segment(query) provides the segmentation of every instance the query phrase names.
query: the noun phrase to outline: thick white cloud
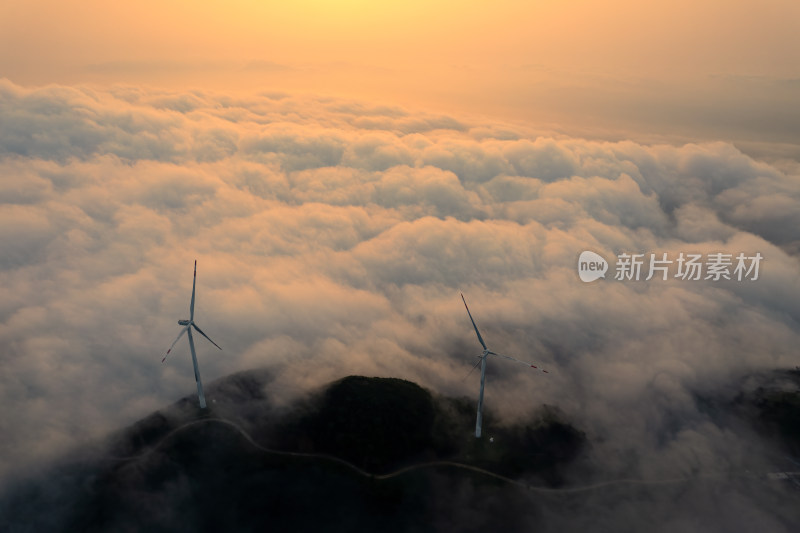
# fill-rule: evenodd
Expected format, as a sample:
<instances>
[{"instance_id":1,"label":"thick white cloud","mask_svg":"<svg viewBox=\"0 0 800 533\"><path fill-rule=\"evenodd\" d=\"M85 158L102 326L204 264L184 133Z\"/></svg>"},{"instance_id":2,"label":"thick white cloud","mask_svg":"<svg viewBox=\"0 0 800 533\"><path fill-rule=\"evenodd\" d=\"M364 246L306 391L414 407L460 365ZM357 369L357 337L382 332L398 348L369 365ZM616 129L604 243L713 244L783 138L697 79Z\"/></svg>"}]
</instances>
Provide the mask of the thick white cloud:
<instances>
[{"instance_id":1,"label":"thick white cloud","mask_svg":"<svg viewBox=\"0 0 800 533\"><path fill-rule=\"evenodd\" d=\"M551 374L533 374L505 361L491 361L486 405L512 417L544 403L559 405L593 436L603 438L595 453L610 470L669 475L737 462L744 448L697 410L693 394L726 384L746 372L795 365L800 332L798 266L799 178L745 156L728 144L660 146L535 137L503 125L472 125L447 117L414 115L402 109L279 94L237 98L197 92L173 93L122 87L109 90L63 87L28 89L0 81L0 343L0 432L0 474L124 424L194 390L188 347L181 344L165 366L159 362L188 310L193 259L198 259L197 322L225 351L198 342L201 371L206 382L241 369L270 365L281 378L280 401L329 379L355 373L404 377L445 393L475 396L475 382L462 380L479 349L457 293L464 290L485 337L497 351L540 362ZM617 253L762 253L759 281L613 281L582 284L576 273L577 256L588 248L612 259Z\"/></svg>"}]
</instances>

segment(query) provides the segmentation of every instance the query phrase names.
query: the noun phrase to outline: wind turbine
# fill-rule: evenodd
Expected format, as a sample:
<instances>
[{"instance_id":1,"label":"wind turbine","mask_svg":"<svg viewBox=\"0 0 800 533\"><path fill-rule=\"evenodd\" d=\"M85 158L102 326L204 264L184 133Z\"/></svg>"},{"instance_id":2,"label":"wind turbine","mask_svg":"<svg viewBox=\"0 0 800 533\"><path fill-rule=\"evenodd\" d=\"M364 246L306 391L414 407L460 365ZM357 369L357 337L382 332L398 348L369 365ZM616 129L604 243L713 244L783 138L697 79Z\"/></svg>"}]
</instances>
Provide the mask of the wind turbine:
<instances>
[{"instance_id":1,"label":"wind turbine","mask_svg":"<svg viewBox=\"0 0 800 533\"><path fill-rule=\"evenodd\" d=\"M497 356L517 362L544 372L548 373L546 370L540 369L534 364L501 354L489 350L480 333L477 327L465 300L462 292L461 296L479 341L484 349L480 356L481 374L479 399L477 411L476 429L475 434L476 438L481 438L482 414L485 378L486 361L489 355ZM477 363L473 368L477 367Z\"/></svg>"},{"instance_id":2,"label":"wind turbine","mask_svg":"<svg viewBox=\"0 0 800 533\"><path fill-rule=\"evenodd\" d=\"M206 408L206 403L199 371L193 338L191 329L193 328L215 346L221 350L221 347L208 337L195 323L193 319L194 315L196 280L196 265L197 261L195 259L193 285L190 309L190 317L188 320L184 319L179 320L178 324L184 327L179 334L162 360L164 362L174 346L181 338L184 334L188 332L189 343L191 352L198 393L199 403L201 408Z\"/></svg>"}]
</instances>

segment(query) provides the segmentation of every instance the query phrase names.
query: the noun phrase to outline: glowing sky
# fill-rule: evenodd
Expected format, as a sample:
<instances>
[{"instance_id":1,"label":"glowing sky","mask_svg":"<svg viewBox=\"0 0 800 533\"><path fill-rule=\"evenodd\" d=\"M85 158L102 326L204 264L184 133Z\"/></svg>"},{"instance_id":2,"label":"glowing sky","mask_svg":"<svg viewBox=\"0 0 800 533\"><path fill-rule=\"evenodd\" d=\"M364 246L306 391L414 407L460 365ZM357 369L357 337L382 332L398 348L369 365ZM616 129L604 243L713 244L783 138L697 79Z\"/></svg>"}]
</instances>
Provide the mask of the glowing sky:
<instances>
[{"instance_id":1,"label":"glowing sky","mask_svg":"<svg viewBox=\"0 0 800 533\"><path fill-rule=\"evenodd\" d=\"M144 1L122 6L102 1L67 3L55 1L4 2L0 10L0 74L17 83L127 83L186 88L197 87L249 92L265 89L360 97L441 111L495 116L593 137L624 138L631 132L644 139L732 140L753 153L797 158L800 117L800 4L791 0L761 2L716 0L660 2L567 0L471 2L387 2L306 0L283 3L238 0L230 2Z\"/></svg>"}]
</instances>

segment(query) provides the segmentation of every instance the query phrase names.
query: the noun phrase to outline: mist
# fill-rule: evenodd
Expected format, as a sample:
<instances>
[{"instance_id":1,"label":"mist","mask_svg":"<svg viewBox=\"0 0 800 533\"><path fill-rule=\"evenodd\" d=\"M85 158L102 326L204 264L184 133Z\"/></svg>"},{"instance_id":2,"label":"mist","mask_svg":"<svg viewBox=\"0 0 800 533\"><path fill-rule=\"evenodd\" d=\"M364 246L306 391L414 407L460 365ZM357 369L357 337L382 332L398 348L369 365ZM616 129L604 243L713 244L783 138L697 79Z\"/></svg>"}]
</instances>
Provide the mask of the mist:
<instances>
[{"instance_id":1,"label":"mist","mask_svg":"<svg viewBox=\"0 0 800 533\"><path fill-rule=\"evenodd\" d=\"M0 377L0 477L26 477L46 462L193 392L194 383L188 347L179 343L165 365L159 361L179 330L176 320L188 317L193 260L198 260L196 321L223 351L197 338L200 371L206 383L243 369L266 368L275 376L271 396L285 406L325 383L350 374L410 379L435 393L477 398L477 375L463 379L481 350L458 294L463 292L491 349L538 364L550 373L537 374L498 358L490 360L485 402L504 421L520 420L544 404L556 405L593 440L591 461L606 478L632 477L652 480L715 474L762 461L765 445L754 433L725 426L700 408L698 396L728 398L746 376L796 367L799 338L800 175L746 155L730 143L644 144L633 141L605 142L535 132L522 127L334 98L262 92L248 97L201 91L170 91L118 85L109 89L53 85L31 89L0 80L0 291L0 359L5 370ZM762 254L758 280L681 280L615 280L613 266L604 280L584 284L577 275L577 257L588 249L611 261L620 253ZM747 508L758 509L758 501L746 497Z\"/></svg>"}]
</instances>

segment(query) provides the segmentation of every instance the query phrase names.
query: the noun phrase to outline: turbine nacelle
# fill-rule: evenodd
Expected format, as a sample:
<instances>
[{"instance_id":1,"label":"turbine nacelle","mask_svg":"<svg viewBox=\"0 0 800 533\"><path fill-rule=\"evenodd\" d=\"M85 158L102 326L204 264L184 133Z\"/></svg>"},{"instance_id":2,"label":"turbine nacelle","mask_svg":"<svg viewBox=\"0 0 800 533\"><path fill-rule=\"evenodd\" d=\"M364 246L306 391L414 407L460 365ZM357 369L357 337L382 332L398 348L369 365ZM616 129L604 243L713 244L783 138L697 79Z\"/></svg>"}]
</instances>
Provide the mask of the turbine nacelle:
<instances>
[{"instance_id":1,"label":"turbine nacelle","mask_svg":"<svg viewBox=\"0 0 800 533\"><path fill-rule=\"evenodd\" d=\"M186 319L182 319L178 321L178 324L184 326L188 326L191 322L190 320Z\"/></svg>"}]
</instances>

